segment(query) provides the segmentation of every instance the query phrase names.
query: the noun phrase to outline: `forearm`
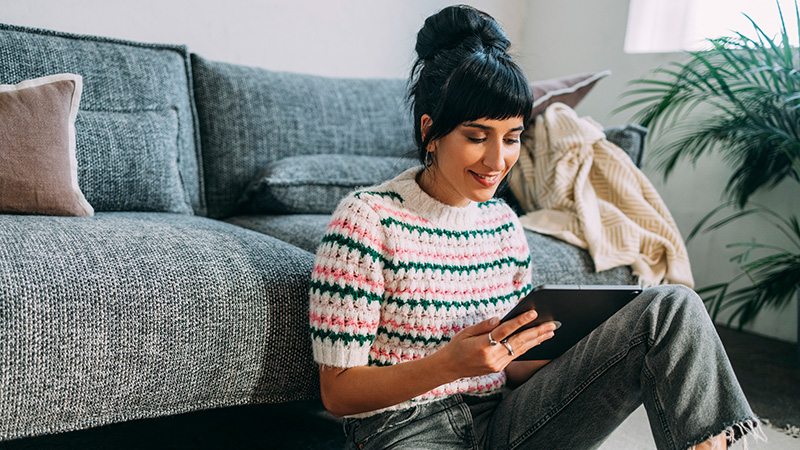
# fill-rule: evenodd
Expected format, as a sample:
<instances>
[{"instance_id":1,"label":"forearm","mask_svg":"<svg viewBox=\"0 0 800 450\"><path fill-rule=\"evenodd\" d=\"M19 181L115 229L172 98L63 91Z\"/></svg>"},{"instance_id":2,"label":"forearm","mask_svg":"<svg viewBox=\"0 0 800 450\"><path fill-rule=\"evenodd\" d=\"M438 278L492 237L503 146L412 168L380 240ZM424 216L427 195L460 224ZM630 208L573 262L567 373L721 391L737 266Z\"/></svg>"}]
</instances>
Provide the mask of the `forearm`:
<instances>
[{"instance_id":1,"label":"forearm","mask_svg":"<svg viewBox=\"0 0 800 450\"><path fill-rule=\"evenodd\" d=\"M320 374L322 399L326 409L336 416L351 415L381 409L401 403L449 382L454 381L459 378L449 373L439 356L433 354L427 357L405 363L382 367L359 366L343 370L334 368L320 368Z\"/></svg>"}]
</instances>

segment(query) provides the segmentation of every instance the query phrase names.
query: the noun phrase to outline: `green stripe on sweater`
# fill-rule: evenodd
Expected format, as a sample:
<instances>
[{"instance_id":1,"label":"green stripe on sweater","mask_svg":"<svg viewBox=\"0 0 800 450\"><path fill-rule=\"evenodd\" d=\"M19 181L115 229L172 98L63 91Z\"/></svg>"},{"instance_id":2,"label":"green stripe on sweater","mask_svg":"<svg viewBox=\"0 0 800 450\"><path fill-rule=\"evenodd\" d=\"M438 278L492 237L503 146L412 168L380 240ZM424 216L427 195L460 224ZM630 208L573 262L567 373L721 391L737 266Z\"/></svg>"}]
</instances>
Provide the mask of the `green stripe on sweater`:
<instances>
[{"instance_id":1,"label":"green stripe on sweater","mask_svg":"<svg viewBox=\"0 0 800 450\"><path fill-rule=\"evenodd\" d=\"M477 204L479 208L483 208L493 206L498 204L502 202L501 201L496 199L490 199L489 201L483 202Z\"/></svg>"},{"instance_id":2,"label":"green stripe on sweater","mask_svg":"<svg viewBox=\"0 0 800 450\"><path fill-rule=\"evenodd\" d=\"M410 231L416 231L421 234L425 233L440 236L444 236L448 238L469 237L474 237L482 235L496 235L510 229L515 229L513 222L506 223L494 229L484 229L461 231L455 231L436 228L431 228L408 224L393 218L388 217L381 220L381 224L385 226L397 225Z\"/></svg>"},{"instance_id":3,"label":"green stripe on sweater","mask_svg":"<svg viewBox=\"0 0 800 450\"><path fill-rule=\"evenodd\" d=\"M382 263L386 269L397 271L402 269L409 270L429 270L446 272L467 273L496 268L505 265L515 265L519 267L529 267L531 260L530 255L526 258L522 260L511 257L506 257L480 264L466 265L452 265L412 262L408 262L396 263L388 259L379 252L352 239L338 234L326 234L322 240L322 244L329 243L360 252L362 256L369 257Z\"/></svg>"},{"instance_id":4,"label":"green stripe on sweater","mask_svg":"<svg viewBox=\"0 0 800 450\"><path fill-rule=\"evenodd\" d=\"M356 299L361 298L367 299L369 303L380 303L383 296L347 285L342 286L337 284L333 284L316 281L312 281L310 284L310 291L316 291L318 295L322 295L324 293L336 294L343 298L349 295Z\"/></svg>"},{"instance_id":5,"label":"green stripe on sweater","mask_svg":"<svg viewBox=\"0 0 800 450\"><path fill-rule=\"evenodd\" d=\"M391 332L384 327L380 327L377 332L378 335L386 335L389 339L398 338L399 340L414 343L422 343L426 345L431 344L445 343L450 341L451 337L443 336L441 338L435 337L428 338L423 336L413 336L407 333Z\"/></svg>"},{"instance_id":6,"label":"green stripe on sweater","mask_svg":"<svg viewBox=\"0 0 800 450\"><path fill-rule=\"evenodd\" d=\"M524 289L515 291L509 294L485 299L460 301L454 301L403 299L393 296L388 296L386 300L386 304L394 304L400 306L408 306L413 308L420 306L424 308L433 307L438 310L444 308L448 310L451 308L466 308L484 306L493 306L524 297L530 290L530 285L527 285ZM367 299L368 303L380 303L384 300L382 296L371 292L348 285L331 284L319 281L312 281L310 284L310 290L320 296L326 293L335 294L342 298L349 295L356 299L362 298Z\"/></svg>"},{"instance_id":7,"label":"green stripe on sweater","mask_svg":"<svg viewBox=\"0 0 800 450\"><path fill-rule=\"evenodd\" d=\"M448 310L451 308L464 308L495 305L507 302L508 301L523 298L530 290L530 284L523 289L515 291L507 295L476 300L459 301L447 302L449 301L433 300L401 299L394 297L389 297L386 303L392 303L401 306L406 306L414 307L421 306L424 308L433 307L438 310L442 308Z\"/></svg>"},{"instance_id":8,"label":"green stripe on sweater","mask_svg":"<svg viewBox=\"0 0 800 450\"><path fill-rule=\"evenodd\" d=\"M399 203L403 203L403 199L401 195L395 192L391 191L384 192L374 191L361 191L354 194L355 198L361 199L361 195L367 194L368 195L373 195L383 197L387 197L394 200L398 201Z\"/></svg>"},{"instance_id":9,"label":"green stripe on sweater","mask_svg":"<svg viewBox=\"0 0 800 450\"><path fill-rule=\"evenodd\" d=\"M342 341L349 344L356 340L361 345L373 343L374 335L358 335L342 332L335 332L321 329L311 326L310 329L311 338L318 338L322 340L329 340L334 343L338 341Z\"/></svg>"}]
</instances>

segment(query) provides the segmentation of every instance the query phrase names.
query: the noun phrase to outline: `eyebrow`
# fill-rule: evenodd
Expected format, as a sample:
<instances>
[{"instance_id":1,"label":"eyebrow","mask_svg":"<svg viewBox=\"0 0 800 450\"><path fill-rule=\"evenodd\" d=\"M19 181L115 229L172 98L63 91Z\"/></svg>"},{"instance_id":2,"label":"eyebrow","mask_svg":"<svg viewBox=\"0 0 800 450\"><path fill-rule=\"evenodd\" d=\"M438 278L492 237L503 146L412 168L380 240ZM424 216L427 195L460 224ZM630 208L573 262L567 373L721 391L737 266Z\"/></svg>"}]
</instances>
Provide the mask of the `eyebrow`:
<instances>
[{"instance_id":1,"label":"eyebrow","mask_svg":"<svg viewBox=\"0 0 800 450\"><path fill-rule=\"evenodd\" d=\"M476 128L484 130L494 130L494 128L489 126L477 123L472 122L468 122L463 124L463 126L472 128ZM509 130L509 132L520 131L524 131L524 126L520 126Z\"/></svg>"}]
</instances>

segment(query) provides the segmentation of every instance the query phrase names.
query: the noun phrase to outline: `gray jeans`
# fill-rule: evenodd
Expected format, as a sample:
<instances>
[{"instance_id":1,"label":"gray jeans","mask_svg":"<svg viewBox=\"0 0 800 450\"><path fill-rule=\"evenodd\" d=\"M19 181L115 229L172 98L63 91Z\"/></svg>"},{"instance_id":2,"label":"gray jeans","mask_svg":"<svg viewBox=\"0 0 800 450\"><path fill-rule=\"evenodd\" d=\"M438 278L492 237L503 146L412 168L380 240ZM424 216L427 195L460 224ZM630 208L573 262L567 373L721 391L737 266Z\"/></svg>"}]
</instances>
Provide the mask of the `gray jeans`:
<instances>
[{"instance_id":1,"label":"gray jeans","mask_svg":"<svg viewBox=\"0 0 800 450\"><path fill-rule=\"evenodd\" d=\"M348 447L359 449L596 449L640 405L644 403L658 450L683 450L725 431L733 442L758 424L739 386L718 336L701 300L692 290L679 286L663 286L646 290L600 327L563 355L541 369L523 385L500 396L485 398L458 395L399 411L391 411L361 419L347 418L344 423Z\"/></svg>"}]
</instances>

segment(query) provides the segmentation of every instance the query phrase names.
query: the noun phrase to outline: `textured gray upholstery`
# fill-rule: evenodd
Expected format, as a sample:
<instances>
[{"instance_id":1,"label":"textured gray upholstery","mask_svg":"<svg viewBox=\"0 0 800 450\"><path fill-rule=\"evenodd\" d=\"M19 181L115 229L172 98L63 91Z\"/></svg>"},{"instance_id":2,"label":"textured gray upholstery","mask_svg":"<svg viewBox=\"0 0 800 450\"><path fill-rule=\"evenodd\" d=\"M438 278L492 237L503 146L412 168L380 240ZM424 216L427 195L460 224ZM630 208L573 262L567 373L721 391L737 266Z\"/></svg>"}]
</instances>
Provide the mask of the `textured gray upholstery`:
<instances>
[{"instance_id":1,"label":"textured gray upholstery","mask_svg":"<svg viewBox=\"0 0 800 450\"><path fill-rule=\"evenodd\" d=\"M603 130L608 140L623 149L631 158L637 167L641 167L643 158L645 141L648 129L636 124L625 124L627 125L606 128Z\"/></svg>"},{"instance_id":2,"label":"textured gray upholstery","mask_svg":"<svg viewBox=\"0 0 800 450\"><path fill-rule=\"evenodd\" d=\"M237 212L236 205L249 183L270 163L282 157L315 154L337 154L407 156L415 149L410 115L405 100L405 80L342 79L269 71L262 69L208 61L196 55L191 55L206 175L206 194L209 216L215 218L229 217Z\"/></svg>"},{"instance_id":3,"label":"textured gray upholstery","mask_svg":"<svg viewBox=\"0 0 800 450\"><path fill-rule=\"evenodd\" d=\"M259 233L201 217L158 213L99 213L91 218L0 215L0 366L0 439L69 430L119 421L228 405L317 398L318 388L307 332L308 309L307 290L314 257L306 251Z\"/></svg>"},{"instance_id":4,"label":"textured gray upholstery","mask_svg":"<svg viewBox=\"0 0 800 450\"><path fill-rule=\"evenodd\" d=\"M202 214L203 210L196 140L196 117L192 101L187 51L184 47L139 43L26 28L0 24L0 84L16 84L24 80L60 73L74 73L82 76L84 86L76 125L79 186L96 211L158 211Z\"/></svg>"}]
</instances>

